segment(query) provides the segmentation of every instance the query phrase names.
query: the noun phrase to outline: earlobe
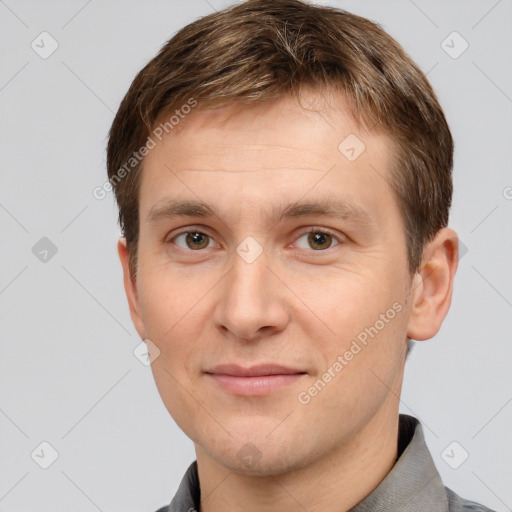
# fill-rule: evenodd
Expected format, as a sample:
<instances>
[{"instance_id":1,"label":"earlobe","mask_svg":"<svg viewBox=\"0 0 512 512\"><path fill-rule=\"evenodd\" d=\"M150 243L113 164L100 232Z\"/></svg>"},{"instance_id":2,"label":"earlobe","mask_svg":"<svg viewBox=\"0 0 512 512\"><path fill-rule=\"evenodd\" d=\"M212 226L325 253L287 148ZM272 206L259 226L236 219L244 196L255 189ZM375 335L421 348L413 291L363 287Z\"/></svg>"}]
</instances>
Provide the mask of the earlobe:
<instances>
[{"instance_id":1,"label":"earlobe","mask_svg":"<svg viewBox=\"0 0 512 512\"><path fill-rule=\"evenodd\" d=\"M425 246L422 264L414 278L411 290L411 304L407 336L412 339L420 341L430 339L438 332L445 317L450 307L453 289L453 282L458 264L458 238L456 232L449 228L442 228L435 236L432 241Z\"/></svg>"},{"instance_id":2,"label":"earlobe","mask_svg":"<svg viewBox=\"0 0 512 512\"><path fill-rule=\"evenodd\" d=\"M143 320L140 313L140 308L139 297L136 280L132 277L129 266L129 256L125 238L121 237L118 241L117 247L119 256L123 271L123 279L125 291L127 297L131 319L141 339L146 339L146 335Z\"/></svg>"}]
</instances>

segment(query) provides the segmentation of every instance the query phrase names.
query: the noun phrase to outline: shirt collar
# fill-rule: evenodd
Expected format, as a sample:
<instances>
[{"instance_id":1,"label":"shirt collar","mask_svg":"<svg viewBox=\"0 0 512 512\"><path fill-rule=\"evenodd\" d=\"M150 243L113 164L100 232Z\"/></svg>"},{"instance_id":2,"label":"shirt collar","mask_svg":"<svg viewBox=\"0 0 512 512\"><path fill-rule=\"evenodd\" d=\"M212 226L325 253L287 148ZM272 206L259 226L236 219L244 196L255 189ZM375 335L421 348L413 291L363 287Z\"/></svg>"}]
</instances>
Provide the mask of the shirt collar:
<instances>
[{"instance_id":1,"label":"shirt collar","mask_svg":"<svg viewBox=\"0 0 512 512\"><path fill-rule=\"evenodd\" d=\"M429 511L436 512L448 512L448 501L445 488L431 456L425 441L422 426L416 418L401 413L399 424L399 452L403 450L393 468L379 485L365 498L349 511L352 512L372 512L377 510L383 512L390 512L394 511L407 512Z\"/></svg>"},{"instance_id":2,"label":"shirt collar","mask_svg":"<svg viewBox=\"0 0 512 512\"><path fill-rule=\"evenodd\" d=\"M392 469L380 484L367 496L348 512L397 512L415 512L428 510L432 512L448 512L448 501L445 488L431 456L425 441L422 426L416 418L401 413L399 420L398 451L399 457ZM196 460L188 468L170 505L166 512L187 512L191 509L199 511L200 491Z\"/></svg>"}]
</instances>

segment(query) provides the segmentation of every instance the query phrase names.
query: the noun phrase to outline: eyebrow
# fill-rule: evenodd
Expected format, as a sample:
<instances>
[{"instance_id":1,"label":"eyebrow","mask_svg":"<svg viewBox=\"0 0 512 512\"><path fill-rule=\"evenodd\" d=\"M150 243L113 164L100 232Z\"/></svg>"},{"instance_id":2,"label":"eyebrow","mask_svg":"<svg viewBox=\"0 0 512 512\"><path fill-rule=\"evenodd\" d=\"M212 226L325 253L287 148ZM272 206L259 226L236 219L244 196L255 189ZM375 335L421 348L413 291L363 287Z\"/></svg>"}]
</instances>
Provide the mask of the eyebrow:
<instances>
[{"instance_id":1,"label":"eyebrow","mask_svg":"<svg viewBox=\"0 0 512 512\"><path fill-rule=\"evenodd\" d=\"M282 207L273 207L269 215L271 221L277 223L286 218L297 218L309 216L319 216L324 217L329 216L362 224L373 224L373 218L368 212L358 205L350 202L334 198L327 198L322 200L308 201L297 201ZM146 223L153 223L181 216L201 218L214 217L221 218L219 212L212 206L204 202L195 200L179 200L167 199L158 203L151 209L146 218ZM264 208L261 214L265 215Z\"/></svg>"}]
</instances>

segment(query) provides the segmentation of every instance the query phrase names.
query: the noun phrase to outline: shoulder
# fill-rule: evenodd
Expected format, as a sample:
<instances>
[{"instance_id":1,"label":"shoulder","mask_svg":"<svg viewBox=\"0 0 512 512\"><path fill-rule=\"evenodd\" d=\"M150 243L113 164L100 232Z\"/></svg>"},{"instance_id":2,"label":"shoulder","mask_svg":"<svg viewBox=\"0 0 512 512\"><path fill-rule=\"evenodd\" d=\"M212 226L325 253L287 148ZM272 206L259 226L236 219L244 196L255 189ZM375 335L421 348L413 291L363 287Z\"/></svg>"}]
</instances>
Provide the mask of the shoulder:
<instances>
[{"instance_id":1,"label":"shoulder","mask_svg":"<svg viewBox=\"0 0 512 512\"><path fill-rule=\"evenodd\" d=\"M447 495L449 502L449 512L496 512L480 504L463 498L458 495L453 491L446 487Z\"/></svg>"}]
</instances>

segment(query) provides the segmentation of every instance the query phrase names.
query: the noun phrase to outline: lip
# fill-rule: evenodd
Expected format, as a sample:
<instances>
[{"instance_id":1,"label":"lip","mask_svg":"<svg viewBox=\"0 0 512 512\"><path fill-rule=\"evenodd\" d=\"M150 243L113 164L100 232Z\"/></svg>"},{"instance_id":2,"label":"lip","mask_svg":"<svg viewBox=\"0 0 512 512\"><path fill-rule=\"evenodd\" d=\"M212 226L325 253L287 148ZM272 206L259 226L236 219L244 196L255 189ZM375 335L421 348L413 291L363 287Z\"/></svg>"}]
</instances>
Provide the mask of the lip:
<instances>
[{"instance_id":1,"label":"lip","mask_svg":"<svg viewBox=\"0 0 512 512\"><path fill-rule=\"evenodd\" d=\"M272 375L288 375L292 374L307 373L299 369L294 369L280 365L272 364L261 364L247 368L234 364L224 364L216 366L211 369L206 371L206 373L245 377L265 376Z\"/></svg>"},{"instance_id":2,"label":"lip","mask_svg":"<svg viewBox=\"0 0 512 512\"><path fill-rule=\"evenodd\" d=\"M292 384L307 374L306 372L279 365L271 364L264 364L247 368L237 365L219 365L205 372L208 377L212 379L224 390L236 395L245 396L260 396L265 395Z\"/></svg>"}]
</instances>

